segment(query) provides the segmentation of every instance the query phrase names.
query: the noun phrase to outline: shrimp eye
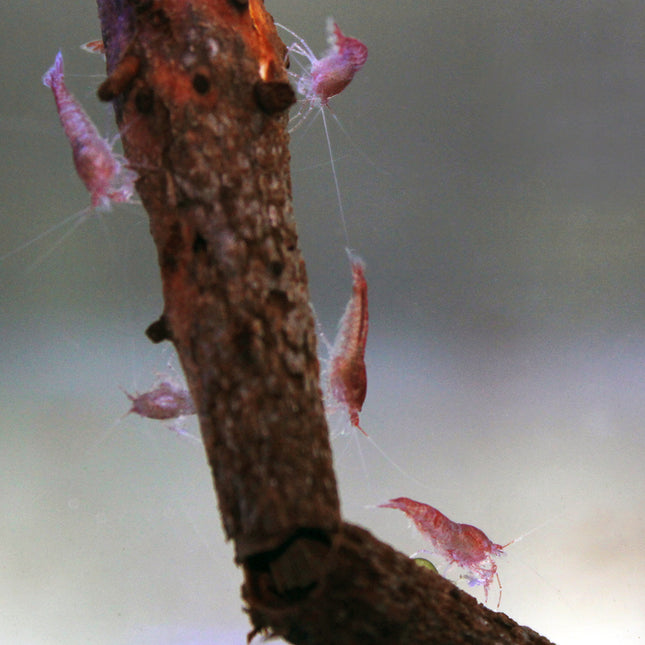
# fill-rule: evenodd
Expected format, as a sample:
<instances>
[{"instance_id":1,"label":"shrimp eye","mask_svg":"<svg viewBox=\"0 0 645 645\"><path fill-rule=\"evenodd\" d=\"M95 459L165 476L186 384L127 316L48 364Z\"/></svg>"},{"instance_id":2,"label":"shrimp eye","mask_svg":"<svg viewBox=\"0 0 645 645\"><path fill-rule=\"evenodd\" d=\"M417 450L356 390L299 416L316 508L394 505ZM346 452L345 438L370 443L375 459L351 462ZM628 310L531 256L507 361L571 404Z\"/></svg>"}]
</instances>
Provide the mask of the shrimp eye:
<instances>
[{"instance_id":1,"label":"shrimp eye","mask_svg":"<svg viewBox=\"0 0 645 645\"><path fill-rule=\"evenodd\" d=\"M208 93L210 89L211 85L210 81L208 77L201 73L196 73L193 79L192 83L193 87L197 93L204 95Z\"/></svg>"}]
</instances>

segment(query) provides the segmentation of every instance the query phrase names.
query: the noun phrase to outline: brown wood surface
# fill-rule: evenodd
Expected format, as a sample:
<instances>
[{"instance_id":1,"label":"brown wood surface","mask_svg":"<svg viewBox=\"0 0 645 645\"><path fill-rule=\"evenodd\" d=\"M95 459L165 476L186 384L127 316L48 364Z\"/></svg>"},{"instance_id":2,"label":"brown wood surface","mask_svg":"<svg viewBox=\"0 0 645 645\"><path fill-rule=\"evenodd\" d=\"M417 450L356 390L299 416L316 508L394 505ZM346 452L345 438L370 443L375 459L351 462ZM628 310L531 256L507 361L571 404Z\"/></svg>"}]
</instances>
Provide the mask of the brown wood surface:
<instances>
[{"instance_id":1,"label":"brown wood surface","mask_svg":"<svg viewBox=\"0 0 645 645\"><path fill-rule=\"evenodd\" d=\"M296 644L549 643L544 637L483 606L440 576L420 567L364 530L342 521L327 427L321 397L314 321L310 305L305 265L300 252L292 209L287 126L289 108L295 99L284 67L285 49L261 0L98 0L99 12L106 49L108 77L98 92L102 100L113 100L127 158L139 174L137 189L149 215L163 282L164 310L147 331L153 341L171 340L175 345L196 405L226 536L234 541L237 561L245 569L243 596L255 633L274 634Z\"/></svg>"}]
</instances>

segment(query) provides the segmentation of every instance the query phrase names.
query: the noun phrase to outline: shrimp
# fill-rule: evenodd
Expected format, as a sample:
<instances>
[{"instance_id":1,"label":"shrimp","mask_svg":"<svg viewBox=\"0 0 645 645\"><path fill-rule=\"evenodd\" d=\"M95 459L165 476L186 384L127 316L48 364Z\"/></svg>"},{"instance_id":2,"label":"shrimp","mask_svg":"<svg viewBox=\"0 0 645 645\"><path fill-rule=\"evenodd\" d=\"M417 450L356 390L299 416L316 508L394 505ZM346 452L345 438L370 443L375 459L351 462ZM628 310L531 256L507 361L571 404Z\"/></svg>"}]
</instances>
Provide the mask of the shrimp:
<instances>
[{"instance_id":1,"label":"shrimp","mask_svg":"<svg viewBox=\"0 0 645 645\"><path fill-rule=\"evenodd\" d=\"M129 168L125 159L113 152L108 142L101 137L96 127L84 110L65 85L62 53L59 52L52 67L45 73L42 79L44 85L52 89L61 123L72 148L74 164L78 175L90 194L92 208L109 208L111 202L123 203L132 201L137 174Z\"/></svg>"},{"instance_id":2,"label":"shrimp","mask_svg":"<svg viewBox=\"0 0 645 645\"><path fill-rule=\"evenodd\" d=\"M365 354L369 323L367 283L365 277L365 264L361 259L346 248L352 269L353 291L339 324L339 328L332 346L321 331L320 336L328 351L327 368L323 376L325 411L329 420L337 410L347 415L352 426L358 429L387 462L408 479L422 486L427 485L411 475L390 457L370 435L361 427L359 416L367 393L367 377L365 361Z\"/></svg>"},{"instance_id":3,"label":"shrimp","mask_svg":"<svg viewBox=\"0 0 645 645\"><path fill-rule=\"evenodd\" d=\"M311 67L299 75L292 72L291 74L297 81L296 89L298 93L304 96L306 106L303 114L299 113L296 117L299 125L314 107L328 107L330 98L342 92L353 79L355 75L364 65L368 56L368 50L366 45L357 39L345 36L332 18L328 18L327 24L328 40L330 48L321 58L317 57L304 39L288 28L276 22L279 27L291 34L296 40L288 49L289 53L294 53L307 59Z\"/></svg>"},{"instance_id":4,"label":"shrimp","mask_svg":"<svg viewBox=\"0 0 645 645\"><path fill-rule=\"evenodd\" d=\"M29 247L72 221L76 220L74 224L56 243L49 251L40 257L36 264L41 262L69 235L82 223L92 210L107 210L112 202L134 204L138 203L133 198L137 173L128 166L125 158L113 152L109 143L101 137L97 129L76 99L68 90L64 82L63 57L59 51L52 67L45 73L42 79L44 85L52 89L56 103L59 117L71 146L75 167L79 177L91 195L91 206L69 216L49 229L0 257L1 262Z\"/></svg>"},{"instance_id":5,"label":"shrimp","mask_svg":"<svg viewBox=\"0 0 645 645\"><path fill-rule=\"evenodd\" d=\"M175 421L168 428L175 433L186 438L194 443L201 444L200 440L183 428L182 417L196 414L195 404L189 391L169 375L160 374L148 392L131 394L123 390L132 403L132 407L124 416L135 413L142 417L154 420Z\"/></svg>"},{"instance_id":6,"label":"shrimp","mask_svg":"<svg viewBox=\"0 0 645 645\"><path fill-rule=\"evenodd\" d=\"M398 497L378 506L384 508L392 508L402 510L413 522L422 535L430 541L435 552L452 564L456 564L466 570L470 586L480 585L484 587L486 603L487 602L490 584L496 578L500 593L497 608L500 604L502 588L497 571L497 566L493 558L504 554L504 549L517 540L512 541L503 546L492 542L480 529L470 525L453 522L434 507L405 497Z\"/></svg>"},{"instance_id":7,"label":"shrimp","mask_svg":"<svg viewBox=\"0 0 645 645\"><path fill-rule=\"evenodd\" d=\"M295 124L290 128L290 132L299 127L314 108L320 108L330 157L330 161L341 219L347 244L350 245L340 190L324 108L330 109L329 100L344 90L367 61L368 53L367 46L358 39L345 36L332 18L328 18L327 23L328 41L331 47L321 58L318 59L304 39L288 28L278 23L276 25L286 31L297 40L288 47L288 52L304 57L309 62L309 69L302 65L303 73L288 72L296 81L296 91L304 97L303 106L291 121Z\"/></svg>"},{"instance_id":8,"label":"shrimp","mask_svg":"<svg viewBox=\"0 0 645 645\"><path fill-rule=\"evenodd\" d=\"M105 58L105 48L104 43L102 39L95 40L89 41L81 45L80 47L82 50L92 54L98 54Z\"/></svg>"},{"instance_id":9,"label":"shrimp","mask_svg":"<svg viewBox=\"0 0 645 645\"><path fill-rule=\"evenodd\" d=\"M134 413L146 418L157 420L169 420L184 416L196 414L196 409L189 391L169 377L162 374L148 392L131 394L124 391L132 403L132 407L127 414Z\"/></svg>"},{"instance_id":10,"label":"shrimp","mask_svg":"<svg viewBox=\"0 0 645 645\"><path fill-rule=\"evenodd\" d=\"M359 423L359 415L366 397L367 385L366 367L364 358L369 324L367 286L364 261L347 250L352 269L353 291L339 325L339 329L330 351L329 369L327 377L327 407L341 407L347 410L351 424L367 435Z\"/></svg>"},{"instance_id":11,"label":"shrimp","mask_svg":"<svg viewBox=\"0 0 645 645\"><path fill-rule=\"evenodd\" d=\"M107 440L111 437L125 417L133 413L145 418L157 421L172 421L166 426L169 430L195 444L201 445L202 441L184 428L184 417L196 414L196 408L190 393L182 383L173 376L174 370L170 363L167 364L172 373L157 373L152 386L149 390L142 393L136 392L132 394L120 387L132 404L129 410L124 413L87 449L86 454L92 453Z\"/></svg>"}]
</instances>

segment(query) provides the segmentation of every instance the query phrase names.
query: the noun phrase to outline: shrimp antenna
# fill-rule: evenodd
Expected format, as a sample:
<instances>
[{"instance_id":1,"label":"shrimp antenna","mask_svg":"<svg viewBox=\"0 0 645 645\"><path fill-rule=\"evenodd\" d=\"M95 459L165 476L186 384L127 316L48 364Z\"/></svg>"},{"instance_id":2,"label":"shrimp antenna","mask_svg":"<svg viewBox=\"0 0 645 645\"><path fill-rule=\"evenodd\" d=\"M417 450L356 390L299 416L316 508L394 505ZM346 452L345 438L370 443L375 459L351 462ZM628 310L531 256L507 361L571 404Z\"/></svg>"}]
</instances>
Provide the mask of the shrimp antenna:
<instances>
[{"instance_id":1,"label":"shrimp antenna","mask_svg":"<svg viewBox=\"0 0 645 645\"><path fill-rule=\"evenodd\" d=\"M540 524L514 539L509 542L501 547L503 550L509 546L522 540L529 535L535 532L549 524L553 522L564 515L566 511L562 511L556 515L546 520Z\"/></svg>"},{"instance_id":2,"label":"shrimp antenna","mask_svg":"<svg viewBox=\"0 0 645 645\"><path fill-rule=\"evenodd\" d=\"M27 273L34 270L39 266L58 248L73 234L75 230L85 222L96 210L90 206L65 218L50 228L4 255L0 257L0 261L7 259L38 242L75 219L76 219L70 228L58 238L48 250L37 257L35 261L28 266Z\"/></svg>"},{"instance_id":3,"label":"shrimp antenna","mask_svg":"<svg viewBox=\"0 0 645 645\"><path fill-rule=\"evenodd\" d=\"M330 138L325 113L324 106L321 110L324 128L330 157L331 168L335 186L340 216L347 246L349 247L349 237L340 190Z\"/></svg>"},{"instance_id":4,"label":"shrimp antenna","mask_svg":"<svg viewBox=\"0 0 645 645\"><path fill-rule=\"evenodd\" d=\"M276 22L275 23L276 26L284 30L294 37L298 41L299 45L310 58L316 59L314 52L302 37L289 28L280 23Z\"/></svg>"},{"instance_id":5,"label":"shrimp antenna","mask_svg":"<svg viewBox=\"0 0 645 645\"><path fill-rule=\"evenodd\" d=\"M336 123L347 139L356 152L376 170L381 173L387 175L391 175L392 173L378 165L374 160L357 145L336 114L330 109L330 112Z\"/></svg>"}]
</instances>

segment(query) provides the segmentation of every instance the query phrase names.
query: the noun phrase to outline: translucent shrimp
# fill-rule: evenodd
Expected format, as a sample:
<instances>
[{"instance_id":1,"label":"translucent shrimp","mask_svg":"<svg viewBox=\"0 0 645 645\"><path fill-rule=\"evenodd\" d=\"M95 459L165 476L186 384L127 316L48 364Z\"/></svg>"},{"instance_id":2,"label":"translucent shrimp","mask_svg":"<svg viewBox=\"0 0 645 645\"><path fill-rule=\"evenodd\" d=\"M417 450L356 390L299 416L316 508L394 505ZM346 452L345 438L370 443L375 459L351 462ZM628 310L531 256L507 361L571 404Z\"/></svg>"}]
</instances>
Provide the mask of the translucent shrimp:
<instances>
[{"instance_id":1,"label":"translucent shrimp","mask_svg":"<svg viewBox=\"0 0 645 645\"><path fill-rule=\"evenodd\" d=\"M92 207L108 208L111 202L131 202L135 191L134 184L137 177L136 173L128 167L125 159L113 152L109 143L101 137L97 129L87 114L65 85L62 53L59 52L52 67L45 73L42 80L44 85L52 89L61 123L72 148L73 159L78 176L83 182L90 194Z\"/></svg>"},{"instance_id":2,"label":"translucent shrimp","mask_svg":"<svg viewBox=\"0 0 645 645\"><path fill-rule=\"evenodd\" d=\"M171 420L184 416L196 414L196 409L190 392L170 377L161 374L150 391L132 394L125 392L126 396L131 400L132 406L128 413L135 413L143 417L156 420Z\"/></svg>"},{"instance_id":3,"label":"translucent shrimp","mask_svg":"<svg viewBox=\"0 0 645 645\"><path fill-rule=\"evenodd\" d=\"M332 18L328 18L327 23L328 41L330 48L321 58L317 57L304 39L290 29L283 25L275 23L281 28L293 36L297 40L288 48L290 53L294 53L307 59L310 65L309 71L305 67L302 74L291 73L297 80L297 92L304 96L306 103L306 113L297 116L304 118L316 106L328 106L329 99L343 91L366 62L368 55L368 50L366 45L357 39L345 36Z\"/></svg>"},{"instance_id":4,"label":"translucent shrimp","mask_svg":"<svg viewBox=\"0 0 645 645\"><path fill-rule=\"evenodd\" d=\"M96 54L100 55L105 59L105 50L104 43L102 39L95 40L89 41L81 45L80 47L82 50L92 54Z\"/></svg>"},{"instance_id":5,"label":"translucent shrimp","mask_svg":"<svg viewBox=\"0 0 645 645\"><path fill-rule=\"evenodd\" d=\"M359 415L367 393L367 379L365 361L365 353L369 323L367 283L365 277L365 264L361 259L347 250L352 270L352 295L341 318L338 331L334 342L330 349L329 366L326 381L326 404L329 411L340 407L347 411L351 424L366 435L359 422Z\"/></svg>"},{"instance_id":6,"label":"translucent shrimp","mask_svg":"<svg viewBox=\"0 0 645 645\"><path fill-rule=\"evenodd\" d=\"M497 571L497 565L492 558L504 555L504 549L517 540L512 541L503 546L492 542L480 529L470 525L453 522L434 507L405 497L398 497L378 506L402 510L413 522L422 535L430 541L434 552L447 560L451 564L456 564L467 571L466 577L471 586L480 585L484 586L485 598L487 603L490 585L495 577L500 591L497 608L501 601L502 588Z\"/></svg>"},{"instance_id":7,"label":"translucent shrimp","mask_svg":"<svg viewBox=\"0 0 645 645\"><path fill-rule=\"evenodd\" d=\"M185 437L194 443L201 444L200 440L183 428L182 419L187 416L194 415L197 411L190 392L180 383L171 376L166 374L159 374L149 392L131 394L123 390L132 403L132 407L124 416L134 413L142 417L153 420L174 421L168 428L181 436Z\"/></svg>"},{"instance_id":8,"label":"translucent shrimp","mask_svg":"<svg viewBox=\"0 0 645 645\"><path fill-rule=\"evenodd\" d=\"M24 250L70 222L75 222L49 251L40 257L36 264L42 261L94 211L108 210L112 202L134 204L138 203L133 199L137 173L128 167L126 159L113 152L110 143L101 137L97 129L82 107L66 87L64 80L63 57L59 51L52 67L45 73L42 79L44 85L52 89L61 123L72 148L73 160L78 175L91 195L91 205L79 212L72 214L37 236L0 257L2 261Z\"/></svg>"},{"instance_id":9,"label":"translucent shrimp","mask_svg":"<svg viewBox=\"0 0 645 645\"><path fill-rule=\"evenodd\" d=\"M425 487L427 484L415 478L393 460L361 426L359 417L367 392L367 377L365 361L365 353L369 323L367 282L365 276L365 263L347 248L347 253L351 264L353 285L352 294L341 319L334 343L330 344L322 332L320 336L328 351L328 360L322 359L327 365L322 377L325 410L330 426L335 425L333 418L340 411L343 425L349 420L351 427L357 428L387 462L408 479ZM363 461L363 469L367 472Z\"/></svg>"},{"instance_id":10,"label":"translucent shrimp","mask_svg":"<svg viewBox=\"0 0 645 645\"><path fill-rule=\"evenodd\" d=\"M294 37L296 41L288 47L289 54L295 54L307 60L309 66L301 65L302 73L288 72L296 81L296 91L304 97L303 105L292 120L291 132L301 125L314 108L320 108L330 156L331 167L336 191L340 214L347 244L349 240L339 185L324 108L329 108L329 100L343 91L366 62L368 55L367 46L357 39L345 36L332 18L327 19L328 42L330 47L321 58L317 57L304 39L290 29L278 23L275 24Z\"/></svg>"}]
</instances>

